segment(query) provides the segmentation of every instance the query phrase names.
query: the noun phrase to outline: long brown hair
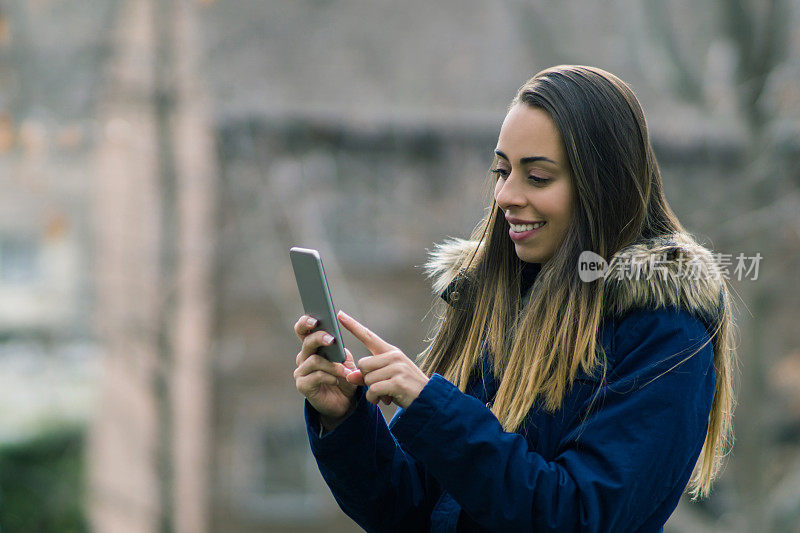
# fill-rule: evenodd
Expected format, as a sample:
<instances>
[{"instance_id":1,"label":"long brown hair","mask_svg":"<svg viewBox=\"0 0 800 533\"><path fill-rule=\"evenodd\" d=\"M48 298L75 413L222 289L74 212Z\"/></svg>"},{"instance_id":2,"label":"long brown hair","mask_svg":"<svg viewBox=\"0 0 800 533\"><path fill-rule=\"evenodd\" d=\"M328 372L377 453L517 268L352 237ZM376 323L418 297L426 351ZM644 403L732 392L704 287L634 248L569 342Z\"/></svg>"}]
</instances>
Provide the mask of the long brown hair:
<instances>
[{"instance_id":1,"label":"long brown hair","mask_svg":"<svg viewBox=\"0 0 800 533\"><path fill-rule=\"evenodd\" d=\"M543 264L532 289L535 295L522 307L519 289L523 265L507 235L508 227L501 210L493 200L485 218L476 228L471 238L481 243L465 261L458 305L448 306L439 319L432 342L419 358L425 374L439 373L465 390L485 346L493 360L494 373L501 382L491 410L507 432L518 430L535 401L540 400L549 412L557 410L579 371L605 374L604 354L596 336L604 314L604 287L601 279L586 284L577 275L578 256L589 249L609 261L614 254L632 243L663 235L686 232L665 199L660 172L651 146L642 108L632 90L615 75L594 67L563 65L541 71L521 87L507 109L519 103L542 109L550 115L563 140L575 193L575 206L569 228L556 254ZM706 496L730 434L732 405L729 307L725 297L723 318L715 334L716 390L705 444L691 482L692 494Z\"/></svg>"}]
</instances>

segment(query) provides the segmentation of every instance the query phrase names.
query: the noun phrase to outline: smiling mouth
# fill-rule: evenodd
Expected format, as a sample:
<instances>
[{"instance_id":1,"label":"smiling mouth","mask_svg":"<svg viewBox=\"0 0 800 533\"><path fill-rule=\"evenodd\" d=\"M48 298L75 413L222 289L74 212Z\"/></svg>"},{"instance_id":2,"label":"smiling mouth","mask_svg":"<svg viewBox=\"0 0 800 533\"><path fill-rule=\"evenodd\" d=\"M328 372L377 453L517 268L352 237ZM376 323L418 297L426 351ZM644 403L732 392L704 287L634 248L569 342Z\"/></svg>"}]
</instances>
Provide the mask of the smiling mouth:
<instances>
[{"instance_id":1,"label":"smiling mouth","mask_svg":"<svg viewBox=\"0 0 800 533\"><path fill-rule=\"evenodd\" d=\"M510 224L510 229L516 233L521 233L527 231L529 231L540 228L546 224L546 222L538 222L530 224Z\"/></svg>"}]
</instances>

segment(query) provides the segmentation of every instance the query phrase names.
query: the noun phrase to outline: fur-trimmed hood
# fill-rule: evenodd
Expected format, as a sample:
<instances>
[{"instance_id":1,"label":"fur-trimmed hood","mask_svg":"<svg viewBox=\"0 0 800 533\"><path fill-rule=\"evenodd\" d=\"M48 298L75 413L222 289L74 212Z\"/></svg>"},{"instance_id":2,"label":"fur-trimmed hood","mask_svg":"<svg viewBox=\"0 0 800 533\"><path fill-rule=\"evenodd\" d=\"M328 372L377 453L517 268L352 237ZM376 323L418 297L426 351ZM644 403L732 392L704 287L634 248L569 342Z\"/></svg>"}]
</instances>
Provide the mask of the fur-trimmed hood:
<instances>
[{"instance_id":1,"label":"fur-trimmed hood","mask_svg":"<svg viewBox=\"0 0 800 533\"><path fill-rule=\"evenodd\" d=\"M681 307L700 318L711 329L721 320L724 307L725 287L719 266L711 252L686 233L677 233L631 244L614 254L603 277L605 314L618 318L637 308ZM466 261L478 246L478 242L461 239L453 239L437 245L431 253L424 269L432 280L434 293L443 294L462 269Z\"/></svg>"}]
</instances>

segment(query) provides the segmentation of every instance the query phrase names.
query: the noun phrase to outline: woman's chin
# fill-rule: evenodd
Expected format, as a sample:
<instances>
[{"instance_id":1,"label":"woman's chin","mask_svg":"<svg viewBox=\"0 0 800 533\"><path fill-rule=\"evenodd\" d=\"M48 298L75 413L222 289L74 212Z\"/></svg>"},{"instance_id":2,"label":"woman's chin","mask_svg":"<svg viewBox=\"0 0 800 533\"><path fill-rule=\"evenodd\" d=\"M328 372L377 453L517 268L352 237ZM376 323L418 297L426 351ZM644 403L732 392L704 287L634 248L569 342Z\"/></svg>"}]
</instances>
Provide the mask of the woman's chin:
<instances>
[{"instance_id":1,"label":"woman's chin","mask_svg":"<svg viewBox=\"0 0 800 533\"><path fill-rule=\"evenodd\" d=\"M550 257L542 253L537 250L532 250L526 246L520 245L515 245L515 249L517 257L522 261L528 263L544 263Z\"/></svg>"}]
</instances>

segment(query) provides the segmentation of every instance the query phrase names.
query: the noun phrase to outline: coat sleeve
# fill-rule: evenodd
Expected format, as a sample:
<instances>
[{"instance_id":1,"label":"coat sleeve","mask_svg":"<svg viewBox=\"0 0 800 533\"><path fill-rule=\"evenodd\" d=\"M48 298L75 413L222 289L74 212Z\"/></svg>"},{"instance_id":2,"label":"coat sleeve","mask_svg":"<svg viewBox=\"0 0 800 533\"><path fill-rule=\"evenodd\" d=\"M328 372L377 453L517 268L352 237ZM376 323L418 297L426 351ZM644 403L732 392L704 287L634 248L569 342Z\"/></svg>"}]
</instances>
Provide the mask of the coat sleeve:
<instances>
[{"instance_id":1,"label":"coat sleeve","mask_svg":"<svg viewBox=\"0 0 800 533\"><path fill-rule=\"evenodd\" d=\"M473 520L491 531L635 531L681 483L685 488L686 470L691 471L705 437L715 381L711 342L697 350L709 337L701 322L684 311L663 309L631 312L615 329L610 365L612 369L592 400L586 400L575 423L560 439L556 456L550 461L532 451L521 434L506 432L485 405L435 374L415 401L398 418L392 430L401 447L422 464Z\"/></svg>"},{"instance_id":2,"label":"coat sleeve","mask_svg":"<svg viewBox=\"0 0 800 533\"><path fill-rule=\"evenodd\" d=\"M430 476L426 476L423 466L401 448L389 430L385 419L378 407L365 400L365 387L358 387L356 409L332 431L320 437L319 413L305 401L305 418L311 449L322 475L342 510L366 531L425 531L429 529L430 513L441 491Z\"/></svg>"}]
</instances>

